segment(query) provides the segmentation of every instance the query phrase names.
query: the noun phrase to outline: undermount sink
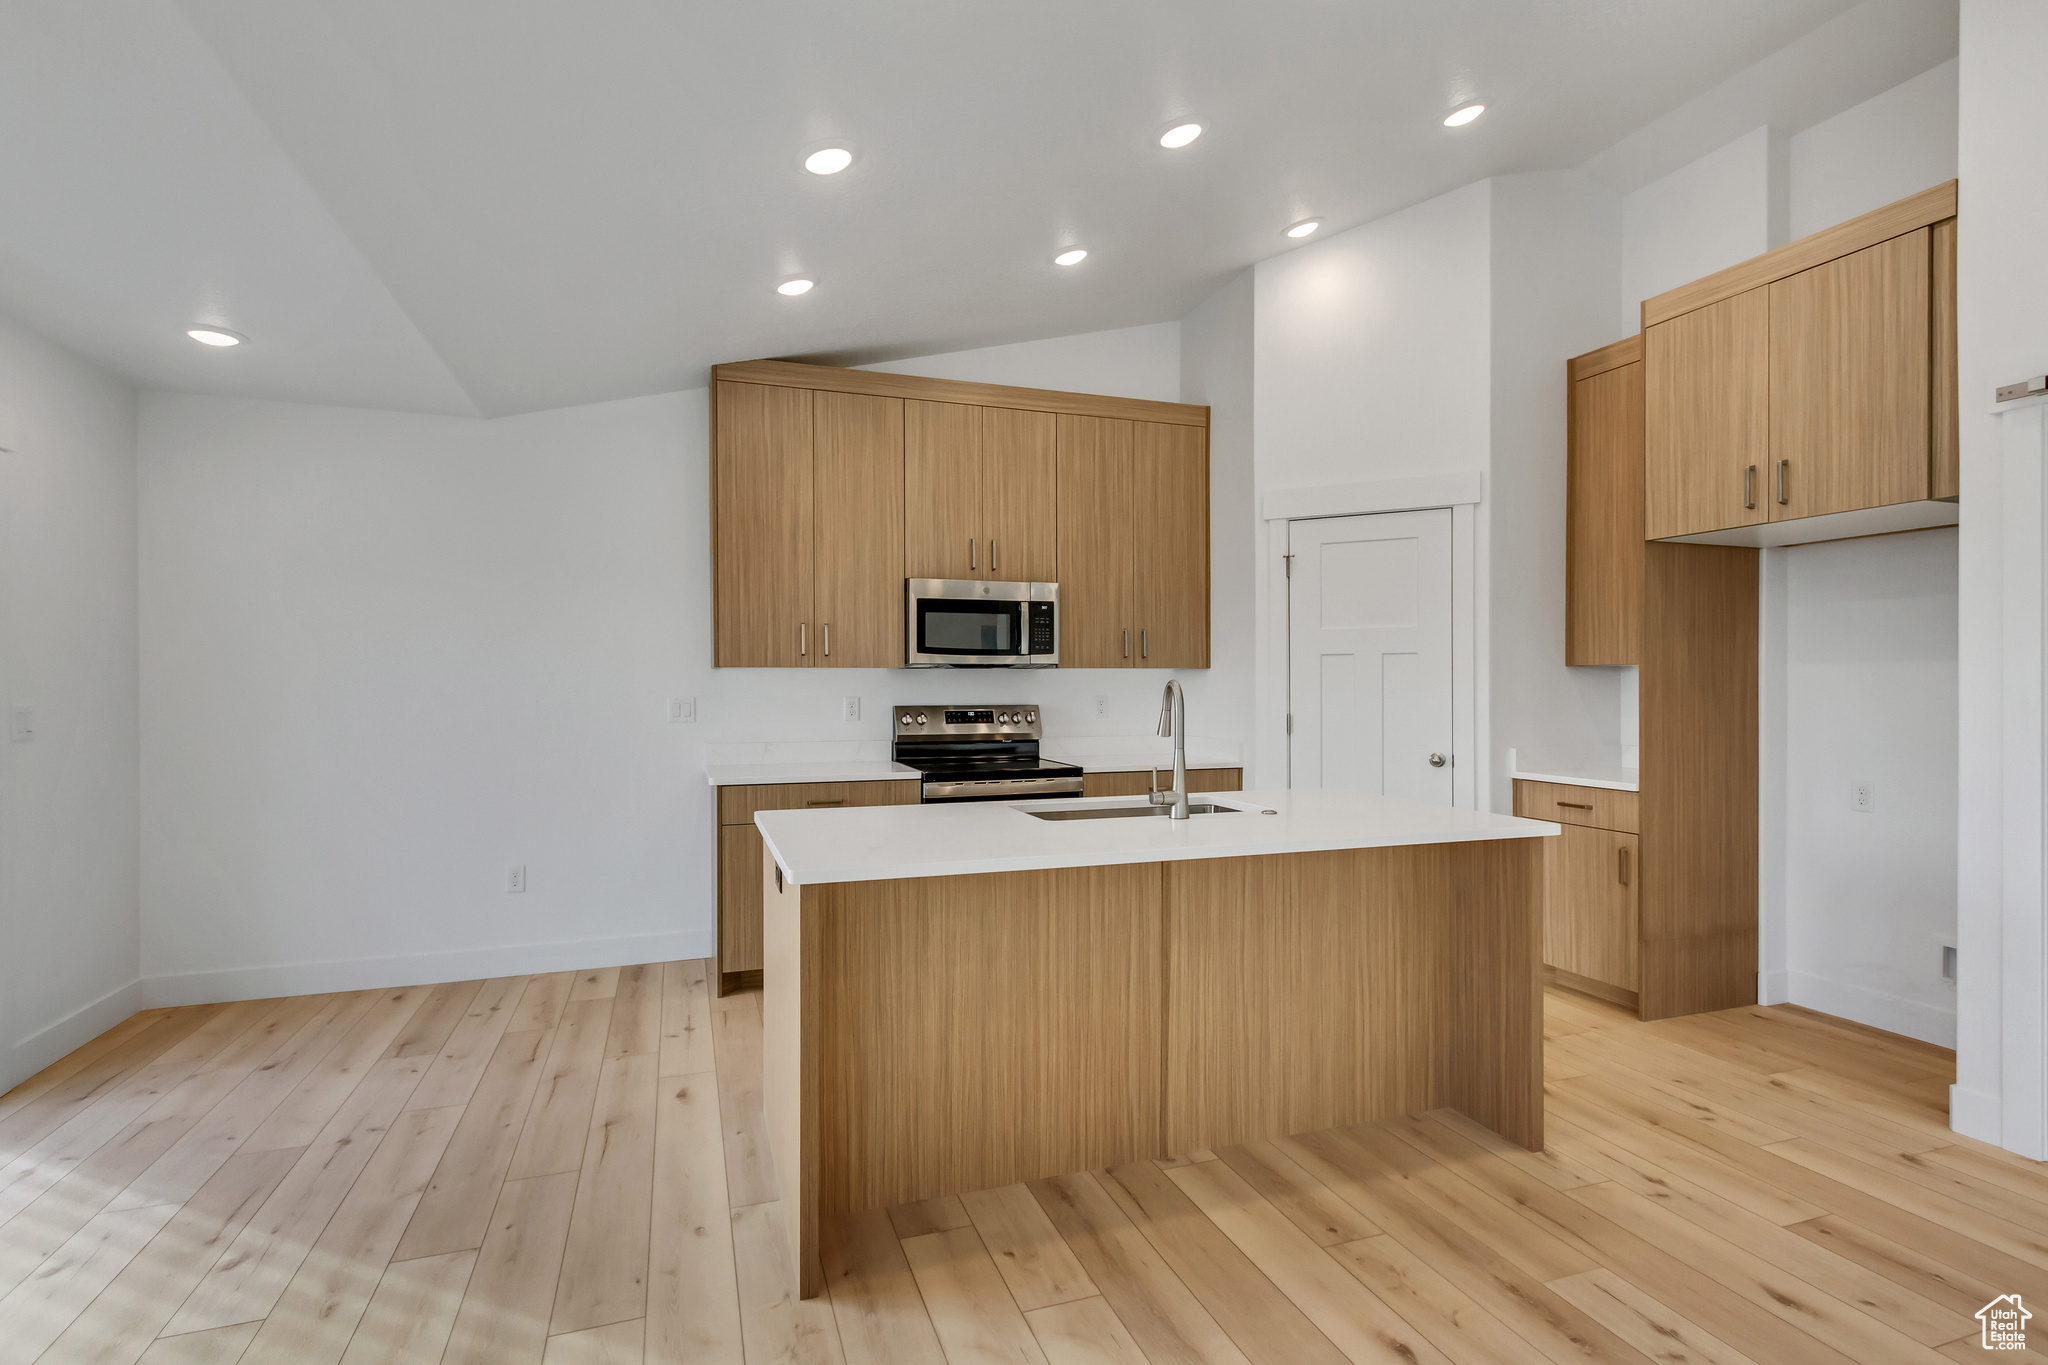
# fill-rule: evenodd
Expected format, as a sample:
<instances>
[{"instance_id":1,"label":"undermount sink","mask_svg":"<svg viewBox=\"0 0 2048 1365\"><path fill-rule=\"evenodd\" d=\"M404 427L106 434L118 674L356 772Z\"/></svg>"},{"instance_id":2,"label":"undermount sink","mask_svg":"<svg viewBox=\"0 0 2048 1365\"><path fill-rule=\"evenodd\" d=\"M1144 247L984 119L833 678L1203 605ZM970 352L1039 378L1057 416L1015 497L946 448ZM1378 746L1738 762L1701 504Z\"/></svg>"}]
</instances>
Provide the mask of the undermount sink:
<instances>
[{"instance_id":1,"label":"undermount sink","mask_svg":"<svg viewBox=\"0 0 2048 1365\"><path fill-rule=\"evenodd\" d=\"M1026 809L1025 813L1042 820L1070 820L1145 817L1170 817L1172 807L1145 805L1139 806L1101 807L1052 810ZM1222 813L1251 813L1240 808L1210 803L1194 802L1189 805L1190 815L1202 815Z\"/></svg>"}]
</instances>

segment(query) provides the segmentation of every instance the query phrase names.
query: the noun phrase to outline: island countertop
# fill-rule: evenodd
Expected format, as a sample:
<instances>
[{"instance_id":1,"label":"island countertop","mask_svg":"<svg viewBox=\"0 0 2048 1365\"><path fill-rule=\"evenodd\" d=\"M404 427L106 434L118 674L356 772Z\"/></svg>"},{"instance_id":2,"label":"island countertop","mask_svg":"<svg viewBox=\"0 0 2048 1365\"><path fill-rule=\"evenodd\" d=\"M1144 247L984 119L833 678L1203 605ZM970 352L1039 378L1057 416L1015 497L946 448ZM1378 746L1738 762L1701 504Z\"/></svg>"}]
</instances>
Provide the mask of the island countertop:
<instances>
[{"instance_id":1,"label":"island countertop","mask_svg":"<svg viewBox=\"0 0 2048 1365\"><path fill-rule=\"evenodd\" d=\"M1202 794L1198 800L1233 807L1239 813L1202 815L1178 822L1161 817L1064 820L1039 820L1028 811L1144 805L1130 798L916 805L758 812L754 820L778 866L791 882L811 885L1093 866L1539 837L1561 833L1554 823L1332 789L1295 789Z\"/></svg>"}]
</instances>

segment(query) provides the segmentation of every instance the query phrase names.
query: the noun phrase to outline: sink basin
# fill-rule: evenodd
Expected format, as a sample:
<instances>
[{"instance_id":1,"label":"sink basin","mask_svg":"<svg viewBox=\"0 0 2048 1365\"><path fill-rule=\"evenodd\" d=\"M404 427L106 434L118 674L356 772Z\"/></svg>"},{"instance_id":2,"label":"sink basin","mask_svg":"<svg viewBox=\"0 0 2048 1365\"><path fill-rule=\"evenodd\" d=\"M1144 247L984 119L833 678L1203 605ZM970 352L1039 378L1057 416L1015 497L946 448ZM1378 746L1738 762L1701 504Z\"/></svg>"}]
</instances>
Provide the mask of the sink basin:
<instances>
[{"instance_id":1,"label":"sink basin","mask_svg":"<svg viewBox=\"0 0 2048 1365\"><path fill-rule=\"evenodd\" d=\"M1073 820L1144 817L1170 817L1171 806L1133 806L1080 808L1046 811L1026 808L1025 813L1043 820ZM1202 815L1222 813L1251 813L1239 808L1203 802L1190 802L1190 815Z\"/></svg>"}]
</instances>

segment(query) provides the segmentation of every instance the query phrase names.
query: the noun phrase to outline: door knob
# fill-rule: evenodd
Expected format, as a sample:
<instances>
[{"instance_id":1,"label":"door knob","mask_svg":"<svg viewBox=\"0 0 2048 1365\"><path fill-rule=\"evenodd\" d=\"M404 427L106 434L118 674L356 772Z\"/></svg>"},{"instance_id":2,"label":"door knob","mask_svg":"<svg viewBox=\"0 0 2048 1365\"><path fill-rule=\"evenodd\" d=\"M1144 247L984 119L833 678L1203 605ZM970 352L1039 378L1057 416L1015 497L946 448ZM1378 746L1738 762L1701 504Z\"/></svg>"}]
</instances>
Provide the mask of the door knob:
<instances>
[{"instance_id":1,"label":"door knob","mask_svg":"<svg viewBox=\"0 0 2048 1365\"><path fill-rule=\"evenodd\" d=\"M1441 768L1445 766L1447 759L1445 755L1441 753L1432 753L1429 757L1429 763L1431 767Z\"/></svg>"}]
</instances>

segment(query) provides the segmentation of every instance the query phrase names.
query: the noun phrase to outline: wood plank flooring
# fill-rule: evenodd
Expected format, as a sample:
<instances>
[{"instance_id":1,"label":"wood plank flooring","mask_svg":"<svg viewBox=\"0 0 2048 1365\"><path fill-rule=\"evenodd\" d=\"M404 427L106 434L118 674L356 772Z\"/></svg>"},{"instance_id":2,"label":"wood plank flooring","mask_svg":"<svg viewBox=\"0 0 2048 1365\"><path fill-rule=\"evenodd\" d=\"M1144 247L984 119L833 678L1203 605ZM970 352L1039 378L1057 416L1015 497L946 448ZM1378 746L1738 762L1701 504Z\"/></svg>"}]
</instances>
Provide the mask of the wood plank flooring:
<instances>
[{"instance_id":1,"label":"wood plank flooring","mask_svg":"<svg viewBox=\"0 0 2048 1365\"><path fill-rule=\"evenodd\" d=\"M2005 1292L2048 1302L2048 1169L1950 1133L1944 1111L1952 1054L1787 1006L1641 1024L1606 1003L1554 990L1546 1014L1549 1150L1531 1155L1448 1110L871 1211L825 1230L823 1298L792 1300L760 1110L758 996L712 999L704 961L144 1012L0 1098L0 1365L433 1365L652 1365L775 1361L847 1365L1476 1364L1480 1362L1933 1365L1980 1356L1976 1310Z\"/></svg>"}]
</instances>

